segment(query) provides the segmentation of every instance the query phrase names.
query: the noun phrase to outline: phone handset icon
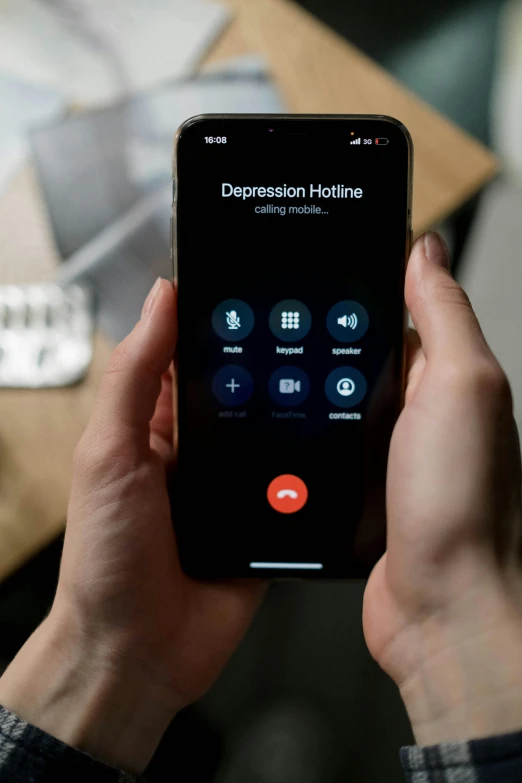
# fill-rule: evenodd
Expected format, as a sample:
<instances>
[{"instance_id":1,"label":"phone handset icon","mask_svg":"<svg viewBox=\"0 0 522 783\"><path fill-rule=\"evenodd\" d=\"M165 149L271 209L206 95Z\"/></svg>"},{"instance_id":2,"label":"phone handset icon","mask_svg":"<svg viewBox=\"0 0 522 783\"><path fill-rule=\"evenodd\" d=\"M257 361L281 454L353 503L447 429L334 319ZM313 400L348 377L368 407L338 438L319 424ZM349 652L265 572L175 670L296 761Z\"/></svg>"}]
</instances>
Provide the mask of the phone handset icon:
<instances>
[{"instance_id":1,"label":"phone handset icon","mask_svg":"<svg viewBox=\"0 0 522 783\"><path fill-rule=\"evenodd\" d=\"M294 499L294 500L298 498L298 492L292 489L282 489L277 492L277 498L281 499L288 498Z\"/></svg>"},{"instance_id":2,"label":"phone handset icon","mask_svg":"<svg viewBox=\"0 0 522 783\"><path fill-rule=\"evenodd\" d=\"M274 510L282 514L292 514L303 508L307 501L308 497L308 490L303 480L296 476L291 474L284 474L277 477L270 482L267 491L267 500Z\"/></svg>"}]
</instances>

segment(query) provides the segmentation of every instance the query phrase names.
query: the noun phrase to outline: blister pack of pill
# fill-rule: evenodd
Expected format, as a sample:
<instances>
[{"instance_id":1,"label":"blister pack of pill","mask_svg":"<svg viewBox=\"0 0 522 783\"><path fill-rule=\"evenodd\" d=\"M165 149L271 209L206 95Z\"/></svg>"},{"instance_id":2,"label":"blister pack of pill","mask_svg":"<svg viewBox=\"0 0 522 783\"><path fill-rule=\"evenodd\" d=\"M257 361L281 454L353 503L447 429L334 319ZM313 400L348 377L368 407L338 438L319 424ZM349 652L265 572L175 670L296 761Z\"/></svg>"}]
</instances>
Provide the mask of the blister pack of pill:
<instances>
[{"instance_id":1,"label":"blister pack of pill","mask_svg":"<svg viewBox=\"0 0 522 783\"><path fill-rule=\"evenodd\" d=\"M87 288L77 285L62 287L54 284L0 285L0 387L19 388L38 388L67 386L78 382L85 376L92 358L92 340L94 325L94 316L92 296Z\"/></svg>"}]
</instances>

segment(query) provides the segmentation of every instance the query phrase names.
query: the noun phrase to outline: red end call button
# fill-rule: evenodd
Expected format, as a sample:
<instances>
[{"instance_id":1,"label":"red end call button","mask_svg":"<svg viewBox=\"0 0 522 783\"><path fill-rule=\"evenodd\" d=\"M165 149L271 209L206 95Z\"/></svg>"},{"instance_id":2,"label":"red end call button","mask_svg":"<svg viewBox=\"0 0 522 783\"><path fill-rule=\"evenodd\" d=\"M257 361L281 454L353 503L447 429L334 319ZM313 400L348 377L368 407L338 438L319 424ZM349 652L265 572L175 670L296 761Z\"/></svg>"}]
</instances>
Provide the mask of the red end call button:
<instances>
[{"instance_id":1,"label":"red end call button","mask_svg":"<svg viewBox=\"0 0 522 783\"><path fill-rule=\"evenodd\" d=\"M308 491L306 485L299 477L289 474L284 474L273 479L268 488L267 493L268 500L271 506L278 512L288 514L298 512L305 504L308 497Z\"/></svg>"}]
</instances>

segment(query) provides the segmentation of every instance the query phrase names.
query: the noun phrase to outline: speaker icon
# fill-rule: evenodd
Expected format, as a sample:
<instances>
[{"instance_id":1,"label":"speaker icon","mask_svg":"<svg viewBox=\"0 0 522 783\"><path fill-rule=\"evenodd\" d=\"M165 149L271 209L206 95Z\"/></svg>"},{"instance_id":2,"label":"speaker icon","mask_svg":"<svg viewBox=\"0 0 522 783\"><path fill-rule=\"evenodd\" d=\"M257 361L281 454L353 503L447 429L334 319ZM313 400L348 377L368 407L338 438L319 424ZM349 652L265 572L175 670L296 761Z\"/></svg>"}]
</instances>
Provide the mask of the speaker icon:
<instances>
[{"instance_id":1,"label":"speaker icon","mask_svg":"<svg viewBox=\"0 0 522 783\"><path fill-rule=\"evenodd\" d=\"M357 314L353 313L349 316L345 315L337 319L337 323L342 326L354 330L357 328L358 322Z\"/></svg>"},{"instance_id":2,"label":"speaker icon","mask_svg":"<svg viewBox=\"0 0 522 783\"><path fill-rule=\"evenodd\" d=\"M353 343L360 340L365 335L368 330L369 324L369 317L367 311L359 302L350 300L343 300L333 305L328 312L326 322L327 329L332 337L337 341L343 343Z\"/></svg>"}]
</instances>

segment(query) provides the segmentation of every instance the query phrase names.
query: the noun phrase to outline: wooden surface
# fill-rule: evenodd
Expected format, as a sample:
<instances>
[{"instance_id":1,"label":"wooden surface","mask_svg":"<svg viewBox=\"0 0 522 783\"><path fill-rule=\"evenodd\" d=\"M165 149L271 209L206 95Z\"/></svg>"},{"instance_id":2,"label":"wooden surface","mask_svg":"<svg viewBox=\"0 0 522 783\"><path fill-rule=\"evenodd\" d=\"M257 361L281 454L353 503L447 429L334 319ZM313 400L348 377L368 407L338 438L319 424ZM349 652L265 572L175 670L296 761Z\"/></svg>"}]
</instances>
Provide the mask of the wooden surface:
<instances>
[{"instance_id":1,"label":"wooden surface","mask_svg":"<svg viewBox=\"0 0 522 783\"><path fill-rule=\"evenodd\" d=\"M230 0L236 16L203 65L248 52L264 54L290 111L301 113L387 113L402 120L411 131L415 146L414 226L417 232L435 224L469 198L496 170L496 161L489 151L409 93L380 68L308 14L286 0ZM95 357L86 380L76 388L29 391L0 390L0 580L17 568L63 529L71 475L71 456L89 415L96 390L112 346L99 334L95 344ZM28 169L17 176L0 199L0 283L52 280L57 260L44 209L32 170Z\"/></svg>"},{"instance_id":2,"label":"wooden surface","mask_svg":"<svg viewBox=\"0 0 522 783\"><path fill-rule=\"evenodd\" d=\"M472 195L496 171L496 161L493 155L480 144L407 90L381 68L314 17L285 0L231 0L238 14L235 26L214 49L211 58L223 57L229 52L232 44L234 53L241 53L241 41L246 41L246 49L261 53L266 57L290 112L300 113L370 113L391 115L402 121L412 133L415 149L415 179L413 213L414 228L417 232L435 224L452 212Z\"/></svg>"}]
</instances>

